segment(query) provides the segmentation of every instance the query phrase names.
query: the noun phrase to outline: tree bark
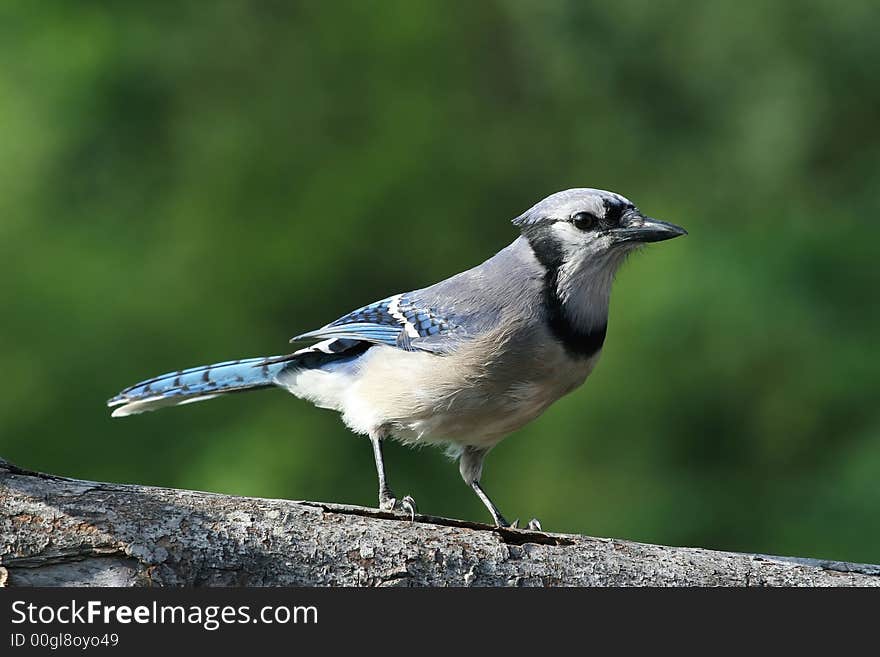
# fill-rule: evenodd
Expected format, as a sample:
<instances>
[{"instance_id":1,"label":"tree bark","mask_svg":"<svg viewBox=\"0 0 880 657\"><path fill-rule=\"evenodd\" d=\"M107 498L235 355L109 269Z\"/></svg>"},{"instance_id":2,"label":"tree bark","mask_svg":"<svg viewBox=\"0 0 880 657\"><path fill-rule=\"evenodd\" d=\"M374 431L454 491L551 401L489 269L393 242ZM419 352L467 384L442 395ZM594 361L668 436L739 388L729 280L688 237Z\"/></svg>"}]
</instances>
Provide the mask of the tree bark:
<instances>
[{"instance_id":1,"label":"tree bark","mask_svg":"<svg viewBox=\"0 0 880 657\"><path fill-rule=\"evenodd\" d=\"M338 504L236 497L194 491L82 481L27 471L0 459L0 586L210 586L227 585L264 586L880 586L880 566L641 544L622 540L497 528L477 523L425 516L409 517L378 510Z\"/></svg>"}]
</instances>

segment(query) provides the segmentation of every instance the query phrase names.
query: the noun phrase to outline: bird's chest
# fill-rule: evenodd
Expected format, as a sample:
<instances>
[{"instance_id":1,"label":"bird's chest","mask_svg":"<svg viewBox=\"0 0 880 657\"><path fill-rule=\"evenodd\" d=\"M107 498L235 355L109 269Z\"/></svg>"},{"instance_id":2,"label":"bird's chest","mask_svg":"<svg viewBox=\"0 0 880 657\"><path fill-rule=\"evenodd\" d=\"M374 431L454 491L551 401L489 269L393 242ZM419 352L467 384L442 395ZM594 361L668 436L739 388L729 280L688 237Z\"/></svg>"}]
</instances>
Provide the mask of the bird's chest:
<instances>
[{"instance_id":1,"label":"bird's chest","mask_svg":"<svg viewBox=\"0 0 880 657\"><path fill-rule=\"evenodd\" d=\"M535 355L530 364L520 376L514 378L501 398L501 402L513 417L525 423L536 417L555 401L582 385L595 366L601 352L597 351L588 357L573 357L555 343L550 343L547 347L538 351Z\"/></svg>"},{"instance_id":2,"label":"bird's chest","mask_svg":"<svg viewBox=\"0 0 880 657\"><path fill-rule=\"evenodd\" d=\"M543 413L550 405L582 384L591 372L599 357L599 351L588 357L572 357L553 341L547 341L541 348L525 354L515 360L515 367L511 368L509 364L501 364L495 369L490 365L468 394L462 395L460 403L453 403L445 414L434 419L451 430L447 433L438 425L438 434L455 435L458 443L490 448L508 434L517 430Z\"/></svg>"}]
</instances>

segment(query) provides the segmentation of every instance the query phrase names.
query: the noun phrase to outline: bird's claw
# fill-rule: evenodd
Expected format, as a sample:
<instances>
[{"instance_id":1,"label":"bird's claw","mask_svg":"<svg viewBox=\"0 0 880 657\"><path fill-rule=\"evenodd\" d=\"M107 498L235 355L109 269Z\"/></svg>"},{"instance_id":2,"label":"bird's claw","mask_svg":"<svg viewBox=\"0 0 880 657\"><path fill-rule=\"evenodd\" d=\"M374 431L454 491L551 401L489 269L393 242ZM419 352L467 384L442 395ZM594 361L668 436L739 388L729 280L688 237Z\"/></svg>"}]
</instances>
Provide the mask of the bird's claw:
<instances>
[{"instance_id":1,"label":"bird's claw","mask_svg":"<svg viewBox=\"0 0 880 657\"><path fill-rule=\"evenodd\" d=\"M400 502L400 508L410 514L410 520L414 522L417 511L416 502L411 496L407 495L402 498Z\"/></svg>"},{"instance_id":2,"label":"bird's claw","mask_svg":"<svg viewBox=\"0 0 880 657\"><path fill-rule=\"evenodd\" d=\"M392 495L388 495L380 498L379 508L384 511L390 511L401 510L409 514L411 521L414 521L417 511L417 507L414 499L408 495L399 500Z\"/></svg>"},{"instance_id":3,"label":"bird's claw","mask_svg":"<svg viewBox=\"0 0 880 657\"><path fill-rule=\"evenodd\" d=\"M532 518L527 524L524 529L531 531L543 531L540 522L536 518ZM512 523L506 523L503 518L501 518L502 522L498 526L510 529L519 529L519 518L515 519Z\"/></svg>"}]
</instances>

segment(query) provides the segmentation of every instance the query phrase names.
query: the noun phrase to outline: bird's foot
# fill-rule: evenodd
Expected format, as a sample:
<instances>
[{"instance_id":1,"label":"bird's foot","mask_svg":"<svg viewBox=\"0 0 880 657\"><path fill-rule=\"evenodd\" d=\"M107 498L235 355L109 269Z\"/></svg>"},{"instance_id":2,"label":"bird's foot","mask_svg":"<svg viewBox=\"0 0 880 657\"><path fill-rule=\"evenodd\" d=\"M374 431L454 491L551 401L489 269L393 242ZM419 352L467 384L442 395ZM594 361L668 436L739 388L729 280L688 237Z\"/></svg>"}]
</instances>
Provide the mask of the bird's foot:
<instances>
[{"instance_id":1,"label":"bird's foot","mask_svg":"<svg viewBox=\"0 0 880 657\"><path fill-rule=\"evenodd\" d=\"M513 522L508 524L503 517L499 516L499 521L496 526L514 529L519 529L519 518L515 519ZM525 529L531 531L543 531L540 523L537 518L532 518L526 525Z\"/></svg>"},{"instance_id":2,"label":"bird's foot","mask_svg":"<svg viewBox=\"0 0 880 657\"><path fill-rule=\"evenodd\" d=\"M411 496L407 495L400 499L395 498L391 491L384 491L384 493L380 493L379 508L386 511L402 510L410 515L410 518L413 522L417 511L416 502Z\"/></svg>"}]
</instances>

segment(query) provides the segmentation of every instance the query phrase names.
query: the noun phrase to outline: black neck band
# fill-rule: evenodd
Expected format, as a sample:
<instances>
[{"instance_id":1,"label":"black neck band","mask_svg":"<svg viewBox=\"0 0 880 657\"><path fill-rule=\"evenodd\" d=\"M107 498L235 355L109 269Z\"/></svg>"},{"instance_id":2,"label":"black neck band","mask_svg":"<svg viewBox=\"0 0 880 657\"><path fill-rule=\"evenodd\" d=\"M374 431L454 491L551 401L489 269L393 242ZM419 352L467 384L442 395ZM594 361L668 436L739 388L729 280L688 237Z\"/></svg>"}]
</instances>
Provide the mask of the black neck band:
<instances>
[{"instance_id":1,"label":"black neck band","mask_svg":"<svg viewBox=\"0 0 880 657\"><path fill-rule=\"evenodd\" d=\"M558 292L558 280L559 270L562 264L562 252L557 242L551 237L549 225L537 225L523 232L537 259L547 269L544 277L543 298L546 320L552 333L562 344L568 353L574 356L585 358L595 355L602 347L606 336L607 324L586 329L578 326L570 320Z\"/></svg>"}]
</instances>

